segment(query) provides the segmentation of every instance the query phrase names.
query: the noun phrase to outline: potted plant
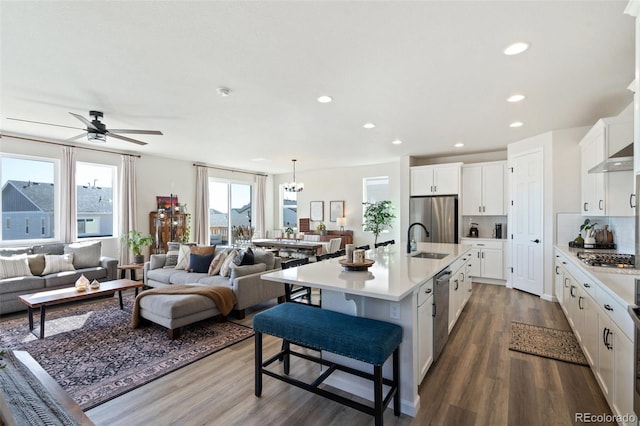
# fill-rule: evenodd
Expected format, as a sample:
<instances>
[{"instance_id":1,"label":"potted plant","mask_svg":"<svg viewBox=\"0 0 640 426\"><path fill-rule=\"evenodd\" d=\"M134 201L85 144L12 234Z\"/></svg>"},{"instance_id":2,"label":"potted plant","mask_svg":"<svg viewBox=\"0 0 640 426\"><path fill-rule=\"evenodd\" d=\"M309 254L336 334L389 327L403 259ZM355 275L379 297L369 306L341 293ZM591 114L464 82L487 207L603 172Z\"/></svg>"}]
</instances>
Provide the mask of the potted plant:
<instances>
[{"instance_id":1,"label":"potted plant","mask_svg":"<svg viewBox=\"0 0 640 426\"><path fill-rule=\"evenodd\" d=\"M595 239L595 225L597 225L597 222L591 222L588 217L580 227L580 237L582 231L585 230L584 247L587 248L591 248L595 247L596 240Z\"/></svg>"},{"instance_id":2,"label":"potted plant","mask_svg":"<svg viewBox=\"0 0 640 426\"><path fill-rule=\"evenodd\" d=\"M374 245L377 244L378 236L385 228L390 227L395 215L393 212L393 206L390 200L378 201L380 202L371 203L365 202L364 223L364 231L373 233L375 237Z\"/></svg>"},{"instance_id":3,"label":"potted plant","mask_svg":"<svg viewBox=\"0 0 640 426\"><path fill-rule=\"evenodd\" d=\"M123 235L120 239L121 243L125 243L134 255L134 263L139 264L144 262L144 257L141 253L143 247L147 246L151 246L153 243L153 239L151 235L142 236L142 233L136 230L130 230L127 234Z\"/></svg>"},{"instance_id":4,"label":"potted plant","mask_svg":"<svg viewBox=\"0 0 640 426\"><path fill-rule=\"evenodd\" d=\"M318 225L317 225L316 229L320 234L321 235L326 235L327 231L326 229L326 225L322 222Z\"/></svg>"}]
</instances>

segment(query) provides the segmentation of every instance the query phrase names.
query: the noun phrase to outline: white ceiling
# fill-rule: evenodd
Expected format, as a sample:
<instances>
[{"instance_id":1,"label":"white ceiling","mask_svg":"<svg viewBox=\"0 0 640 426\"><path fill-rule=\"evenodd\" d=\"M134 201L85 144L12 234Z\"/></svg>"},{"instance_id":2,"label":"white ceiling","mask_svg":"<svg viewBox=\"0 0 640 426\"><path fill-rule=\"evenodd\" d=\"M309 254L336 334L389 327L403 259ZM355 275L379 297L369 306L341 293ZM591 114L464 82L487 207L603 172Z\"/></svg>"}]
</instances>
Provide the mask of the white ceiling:
<instances>
[{"instance_id":1,"label":"white ceiling","mask_svg":"<svg viewBox=\"0 0 640 426\"><path fill-rule=\"evenodd\" d=\"M297 170L389 162L404 155L432 156L506 149L506 144L554 129L591 125L600 117L616 115L633 99L627 88L634 76L634 18L623 14L627 1L420 1L287 2L87 1L4 1L0 1L1 37L0 116L2 132L63 140L79 134L77 130L6 120L10 117L83 127L68 111L87 116L90 109L104 111L106 127L162 130L164 136L130 135L150 143L143 147L109 138L107 147L277 174L291 171L291 158L298 158ZM501 51L513 41L528 41L532 47L520 56L506 57ZM519 104L509 104L504 99L519 91L528 97ZM315 99L324 93L333 97L335 102L320 105ZM216 87L229 86L231 97L218 97ZM515 130L507 125L516 119L525 125ZM361 126L370 120L378 125L370 131ZM389 143L397 137L405 142L398 146ZM466 144L461 150L453 147L457 141Z\"/></svg>"}]
</instances>

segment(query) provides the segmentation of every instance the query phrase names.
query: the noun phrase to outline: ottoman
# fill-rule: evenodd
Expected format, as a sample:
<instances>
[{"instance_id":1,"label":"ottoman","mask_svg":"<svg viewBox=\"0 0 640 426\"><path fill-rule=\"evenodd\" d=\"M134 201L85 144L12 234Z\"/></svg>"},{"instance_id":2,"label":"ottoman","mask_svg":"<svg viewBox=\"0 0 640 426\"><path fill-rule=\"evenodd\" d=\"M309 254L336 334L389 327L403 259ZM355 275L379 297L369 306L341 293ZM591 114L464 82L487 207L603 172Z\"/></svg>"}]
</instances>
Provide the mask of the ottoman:
<instances>
[{"instance_id":1,"label":"ottoman","mask_svg":"<svg viewBox=\"0 0 640 426\"><path fill-rule=\"evenodd\" d=\"M173 340L180 337L181 328L186 325L205 319L217 316L222 317L214 302L209 298L205 296L192 294L180 295L148 295L140 299L140 307L139 311L140 317L153 322L167 328L169 338Z\"/></svg>"}]
</instances>

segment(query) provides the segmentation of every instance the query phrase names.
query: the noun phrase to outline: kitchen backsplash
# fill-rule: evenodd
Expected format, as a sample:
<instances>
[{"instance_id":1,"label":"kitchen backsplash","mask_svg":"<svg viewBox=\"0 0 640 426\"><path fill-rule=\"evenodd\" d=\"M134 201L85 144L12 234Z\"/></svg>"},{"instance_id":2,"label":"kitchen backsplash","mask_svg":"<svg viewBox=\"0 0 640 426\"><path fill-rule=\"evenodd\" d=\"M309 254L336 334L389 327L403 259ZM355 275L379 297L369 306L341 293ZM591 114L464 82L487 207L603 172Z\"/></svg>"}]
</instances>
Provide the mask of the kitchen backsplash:
<instances>
[{"instance_id":1,"label":"kitchen backsplash","mask_svg":"<svg viewBox=\"0 0 640 426\"><path fill-rule=\"evenodd\" d=\"M629 253L633 254L635 249L635 217L615 217L589 217L590 220L597 223L596 229L602 229L605 225L609 225L609 229L613 234L614 242L617 247L617 251L621 253ZM556 244L565 245L574 240L578 235L580 226L587 217L579 214L559 213L556 218L557 222L557 227ZM584 231L581 235L585 236Z\"/></svg>"},{"instance_id":2,"label":"kitchen backsplash","mask_svg":"<svg viewBox=\"0 0 640 426\"><path fill-rule=\"evenodd\" d=\"M507 216L462 216L462 237L466 237L469 236L469 222L478 223L479 238L494 238L495 223L503 223L503 239L506 238L504 229L506 228L507 220Z\"/></svg>"}]
</instances>

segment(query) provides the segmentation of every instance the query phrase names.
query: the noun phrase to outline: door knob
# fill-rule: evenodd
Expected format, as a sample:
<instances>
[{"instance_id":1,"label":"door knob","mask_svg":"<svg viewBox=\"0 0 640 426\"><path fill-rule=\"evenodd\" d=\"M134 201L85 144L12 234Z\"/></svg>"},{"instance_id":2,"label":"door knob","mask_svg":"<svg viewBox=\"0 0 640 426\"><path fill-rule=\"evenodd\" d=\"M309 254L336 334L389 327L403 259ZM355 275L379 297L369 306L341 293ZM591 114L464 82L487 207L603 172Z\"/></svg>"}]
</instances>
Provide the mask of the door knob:
<instances>
[{"instance_id":1,"label":"door knob","mask_svg":"<svg viewBox=\"0 0 640 426\"><path fill-rule=\"evenodd\" d=\"M531 242L533 242L537 244L541 242L540 241L539 239L534 239L536 240L531 240Z\"/></svg>"}]
</instances>

